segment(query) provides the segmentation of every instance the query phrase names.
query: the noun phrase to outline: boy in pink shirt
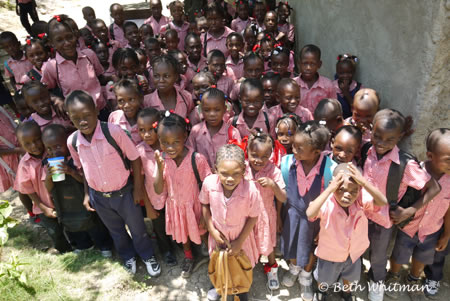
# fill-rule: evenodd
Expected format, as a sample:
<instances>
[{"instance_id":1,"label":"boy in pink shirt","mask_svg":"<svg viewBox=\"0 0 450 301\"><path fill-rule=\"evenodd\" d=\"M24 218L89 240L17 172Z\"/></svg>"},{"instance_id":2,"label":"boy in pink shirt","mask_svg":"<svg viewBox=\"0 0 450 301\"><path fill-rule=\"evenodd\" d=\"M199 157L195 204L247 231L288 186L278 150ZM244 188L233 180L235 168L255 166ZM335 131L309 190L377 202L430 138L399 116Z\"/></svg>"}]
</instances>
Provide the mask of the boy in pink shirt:
<instances>
[{"instance_id":1,"label":"boy in pink shirt","mask_svg":"<svg viewBox=\"0 0 450 301\"><path fill-rule=\"evenodd\" d=\"M84 204L88 211L95 210L109 231L115 246L127 270L133 274L136 272L136 253L140 256L145 265L150 276L158 276L161 272L160 265L156 259L150 238L147 234L141 210L138 204L141 201L148 202L148 197L144 185L141 160L133 143L126 133L118 126L106 123L101 123L97 118L97 110L91 96L85 92L75 90L65 99L65 106L72 121L78 130L68 138L67 144L75 165L78 169L82 169L85 179L85 197ZM125 228L126 224L131 234L131 239Z\"/></svg>"},{"instance_id":2,"label":"boy in pink shirt","mask_svg":"<svg viewBox=\"0 0 450 301\"><path fill-rule=\"evenodd\" d=\"M247 1L239 1L236 8L238 16L234 19L231 22L231 29L236 32L242 34L247 26L253 21L253 18L249 17L249 5Z\"/></svg>"},{"instance_id":3,"label":"boy in pink shirt","mask_svg":"<svg viewBox=\"0 0 450 301\"><path fill-rule=\"evenodd\" d=\"M162 14L162 5L160 0L150 0L149 5L150 5L150 9L152 12L152 16L144 21L144 24L148 24L152 27L154 35L154 36L158 37L160 34L161 28L169 23L170 19Z\"/></svg>"},{"instance_id":4,"label":"boy in pink shirt","mask_svg":"<svg viewBox=\"0 0 450 301\"><path fill-rule=\"evenodd\" d=\"M318 257L317 271L319 287L323 287L324 283L327 287L333 285L341 277L345 286L354 282L359 282L361 270L361 263L360 258L369 246L368 231L368 221L361 206L360 197L361 186L374 197L373 203L378 206L387 205L386 197L373 185L369 183L352 163L342 163L335 167L333 174L333 179L325 190L313 201L309 204L306 214L311 221L320 218L319 242L314 254ZM350 289L343 288L342 294L343 300L352 300L352 293ZM322 297L317 300L324 300L328 292L320 290L316 293ZM366 203L365 205L369 211L373 204Z\"/></svg>"},{"instance_id":5,"label":"boy in pink shirt","mask_svg":"<svg viewBox=\"0 0 450 301\"><path fill-rule=\"evenodd\" d=\"M235 33L231 33L227 38L227 47L230 54L225 62L227 70L227 76L236 81L243 77L244 73L244 65L243 58L241 54L243 50L244 46L244 41L242 35Z\"/></svg>"},{"instance_id":6,"label":"boy in pink shirt","mask_svg":"<svg viewBox=\"0 0 450 301\"><path fill-rule=\"evenodd\" d=\"M96 15L94 10L92 7L88 6L82 8L83 19L87 22L84 28L88 29L91 33L92 31L92 22L96 19Z\"/></svg>"},{"instance_id":7,"label":"boy in pink shirt","mask_svg":"<svg viewBox=\"0 0 450 301\"><path fill-rule=\"evenodd\" d=\"M202 56L202 46L199 34L193 33L189 33L185 39L185 51L187 55L188 71L187 69L186 76L189 83L195 75L197 73L204 70L207 66L207 61L206 57Z\"/></svg>"},{"instance_id":8,"label":"boy in pink shirt","mask_svg":"<svg viewBox=\"0 0 450 301\"><path fill-rule=\"evenodd\" d=\"M225 95L230 95L233 89L234 83L233 79L229 77L224 75L226 67L225 62L225 57L223 53L219 50L213 50L208 53L208 69L214 76L216 80L216 84L218 89L225 93Z\"/></svg>"},{"instance_id":9,"label":"boy in pink shirt","mask_svg":"<svg viewBox=\"0 0 450 301\"><path fill-rule=\"evenodd\" d=\"M325 77L319 75L318 71L322 65L321 56L321 51L316 45L305 45L300 52L299 67L301 73L299 77L294 78L300 86L302 99L300 104L313 112L319 101L324 98L336 98L336 92L332 83L332 81Z\"/></svg>"},{"instance_id":10,"label":"boy in pink shirt","mask_svg":"<svg viewBox=\"0 0 450 301\"><path fill-rule=\"evenodd\" d=\"M208 23L208 32L201 34L201 40L203 44L203 56L207 56L210 51L216 49L222 51L226 58L229 54L226 45L226 40L229 34L234 31L224 25L223 21L225 17L225 13L221 6L214 2L209 4L207 10L206 15Z\"/></svg>"},{"instance_id":11,"label":"boy in pink shirt","mask_svg":"<svg viewBox=\"0 0 450 301\"><path fill-rule=\"evenodd\" d=\"M169 29L173 29L173 30L177 31L179 40L178 47L179 50L184 51L185 38L189 30L189 23L184 21L183 22L184 8L184 4L180 1L174 1L169 4L169 9L173 20L167 24L161 27L160 32L162 34Z\"/></svg>"},{"instance_id":12,"label":"boy in pink shirt","mask_svg":"<svg viewBox=\"0 0 450 301\"><path fill-rule=\"evenodd\" d=\"M110 6L110 15L112 19L113 17L114 22L110 24L109 28L110 38L110 39L115 40L119 42L121 48L125 47L128 43L127 39L125 37L124 32L122 27L125 21L124 14L123 6L117 3L115 3Z\"/></svg>"},{"instance_id":13,"label":"boy in pink shirt","mask_svg":"<svg viewBox=\"0 0 450 301\"><path fill-rule=\"evenodd\" d=\"M48 192L45 187L44 181L46 176L46 168L42 163L44 156L45 149L41 139L41 132L39 126L33 121L21 123L16 132L20 144L26 152L20 161L17 171L14 185L14 189L29 196L33 203L33 213L37 215L41 220L40 224L46 229L54 244L54 246L61 254L72 250L71 246L64 236L63 229L56 217L53 203Z\"/></svg>"}]
</instances>

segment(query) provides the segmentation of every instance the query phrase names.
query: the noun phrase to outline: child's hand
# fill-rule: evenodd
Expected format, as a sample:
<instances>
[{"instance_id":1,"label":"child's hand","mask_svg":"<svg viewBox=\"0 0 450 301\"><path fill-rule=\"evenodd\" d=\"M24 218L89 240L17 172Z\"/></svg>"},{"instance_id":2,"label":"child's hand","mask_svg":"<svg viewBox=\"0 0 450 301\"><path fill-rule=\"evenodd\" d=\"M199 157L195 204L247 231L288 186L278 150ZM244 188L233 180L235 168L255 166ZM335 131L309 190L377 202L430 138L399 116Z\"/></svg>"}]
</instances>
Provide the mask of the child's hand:
<instances>
[{"instance_id":1,"label":"child's hand","mask_svg":"<svg viewBox=\"0 0 450 301\"><path fill-rule=\"evenodd\" d=\"M449 238L441 235L441 236L438 241L436 245L435 250L439 252L445 250L448 244L449 240Z\"/></svg>"},{"instance_id":2,"label":"child's hand","mask_svg":"<svg viewBox=\"0 0 450 301\"><path fill-rule=\"evenodd\" d=\"M328 187L334 192L341 186L344 180L344 177L342 172L340 172L334 177L333 178L330 182Z\"/></svg>"},{"instance_id":3,"label":"child's hand","mask_svg":"<svg viewBox=\"0 0 450 301\"><path fill-rule=\"evenodd\" d=\"M343 79L345 80L339 80L338 83L339 87L343 93L349 93L349 89L351 81L347 79Z\"/></svg>"},{"instance_id":4,"label":"child's hand","mask_svg":"<svg viewBox=\"0 0 450 301\"><path fill-rule=\"evenodd\" d=\"M154 220L158 218L160 214L158 211L153 208L153 206L149 205L151 206L146 206L146 211L147 217L151 219L152 220Z\"/></svg>"},{"instance_id":5,"label":"child's hand","mask_svg":"<svg viewBox=\"0 0 450 301\"><path fill-rule=\"evenodd\" d=\"M225 242L223 238L222 239L223 235L216 229L214 229L214 230L210 232L211 236L213 237L216 242L216 246L217 244L220 248L220 246L224 246L225 244Z\"/></svg>"},{"instance_id":6,"label":"child's hand","mask_svg":"<svg viewBox=\"0 0 450 301\"><path fill-rule=\"evenodd\" d=\"M59 117L67 120L69 119L64 108L64 101L62 98L54 96L51 96L52 104L53 104L53 108L57 117Z\"/></svg>"},{"instance_id":7,"label":"child's hand","mask_svg":"<svg viewBox=\"0 0 450 301\"><path fill-rule=\"evenodd\" d=\"M94 212L95 212L95 209L92 208L90 204L90 201L89 196L85 196L83 203L83 204L87 211Z\"/></svg>"},{"instance_id":8,"label":"child's hand","mask_svg":"<svg viewBox=\"0 0 450 301\"><path fill-rule=\"evenodd\" d=\"M398 224L402 222L412 216L416 213L416 209L412 207L404 208L403 208L399 206L394 210L391 210L389 213L392 220L394 224Z\"/></svg>"},{"instance_id":9,"label":"child's hand","mask_svg":"<svg viewBox=\"0 0 450 301\"><path fill-rule=\"evenodd\" d=\"M227 249L229 256L233 256L238 255L242 248L242 244L237 240L233 240L230 245Z\"/></svg>"},{"instance_id":10,"label":"child's hand","mask_svg":"<svg viewBox=\"0 0 450 301\"><path fill-rule=\"evenodd\" d=\"M277 229L277 233L282 233L283 227L283 223L281 219L281 216L278 216L277 218L276 225Z\"/></svg>"},{"instance_id":11,"label":"child's hand","mask_svg":"<svg viewBox=\"0 0 450 301\"><path fill-rule=\"evenodd\" d=\"M159 171L162 172L164 169L164 160L162 156L162 155L159 150L156 150L155 153L155 159L157 163Z\"/></svg>"},{"instance_id":12,"label":"child's hand","mask_svg":"<svg viewBox=\"0 0 450 301\"><path fill-rule=\"evenodd\" d=\"M257 182L263 187L265 187L273 189L275 186L275 182L271 179L267 177L264 177L257 179Z\"/></svg>"},{"instance_id":13,"label":"child's hand","mask_svg":"<svg viewBox=\"0 0 450 301\"><path fill-rule=\"evenodd\" d=\"M350 176L355 180L357 184L363 187L365 186L366 180L361 173L357 167L350 162L347 166L348 166L348 170L350 171Z\"/></svg>"},{"instance_id":14,"label":"child's hand","mask_svg":"<svg viewBox=\"0 0 450 301\"><path fill-rule=\"evenodd\" d=\"M47 217L52 218L56 218L57 216L56 217L56 212L54 211L55 210L44 205L42 205L41 207L41 211L42 210L44 215Z\"/></svg>"}]
</instances>

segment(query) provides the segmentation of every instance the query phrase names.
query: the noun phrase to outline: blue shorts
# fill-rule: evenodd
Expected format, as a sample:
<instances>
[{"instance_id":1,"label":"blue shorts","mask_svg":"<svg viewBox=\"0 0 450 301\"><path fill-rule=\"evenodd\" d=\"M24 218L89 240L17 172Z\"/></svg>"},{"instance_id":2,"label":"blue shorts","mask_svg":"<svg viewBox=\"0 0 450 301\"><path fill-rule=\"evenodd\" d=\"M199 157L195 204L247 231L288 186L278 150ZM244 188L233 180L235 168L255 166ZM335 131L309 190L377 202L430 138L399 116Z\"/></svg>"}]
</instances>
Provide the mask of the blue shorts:
<instances>
[{"instance_id":1,"label":"blue shorts","mask_svg":"<svg viewBox=\"0 0 450 301\"><path fill-rule=\"evenodd\" d=\"M394 261L398 264L408 264L411 256L416 260L424 264L428 265L433 263L435 251L436 244L440 236L441 230L427 236L422 243L421 241L420 243L417 232L412 238L402 231L400 229L397 233L395 244L392 253L392 257Z\"/></svg>"},{"instance_id":2,"label":"blue shorts","mask_svg":"<svg viewBox=\"0 0 450 301\"><path fill-rule=\"evenodd\" d=\"M318 258L317 271L317 283L325 283L329 286L333 285L334 283L338 281L340 277L345 280L349 281L350 283L355 282L360 280L361 268L361 261L359 257L353 264L350 255L345 262L333 262L325 260Z\"/></svg>"}]
</instances>

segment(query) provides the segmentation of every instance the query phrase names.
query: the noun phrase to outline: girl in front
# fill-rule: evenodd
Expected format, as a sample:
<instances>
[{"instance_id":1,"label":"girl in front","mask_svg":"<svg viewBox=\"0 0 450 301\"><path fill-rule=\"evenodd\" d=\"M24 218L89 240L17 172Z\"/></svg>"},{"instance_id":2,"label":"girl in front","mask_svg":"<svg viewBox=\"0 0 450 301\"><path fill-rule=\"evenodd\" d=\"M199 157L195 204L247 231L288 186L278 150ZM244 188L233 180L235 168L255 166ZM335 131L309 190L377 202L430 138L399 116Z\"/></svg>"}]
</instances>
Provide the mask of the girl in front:
<instances>
[{"instance_id":1,"label":"girl in front","mask_svg":"<svg viewBox=\"0 0 450 301\"><path fill-rule=\"evenodd\" d=\"M181 269L182 269L181 276L188 279L192 273L194 265L191 242L200 245L202 241L201 237L206 231L203 226L201 215L201 206L199 200L200 184L211 172L210 168L205 157L199 153L195 153L184 145L188 136L188 124L184 118L176 114L166 111L165 116L158 124L157 131L162 152L155 150L155 159L157 163L157 170L154 183L154 189L157 194L161 194L165 188L168 195L167 195L165 211L166 217L166 233L172 236L175 241L183 244L184 258Z\"/></svg>"},{"instance_id":2,"label":"girl in front","mask_svg":"<svg viewBox=\"0 0 450 301\"><path fill-rule=\"evenodd\" d=\"M257 263L259 254L253 230L261 211L261 196L254 182L244 179L245 169L245 158L244 151L239 147L235 145L224 145L218 151L216 156L215 167L218 172L207 177L203 183L202 190L199 197L202 207L202 211L209 234L209 249L210 255L216 247L223 248L227 248L229 255L233 256L237 254L242 250L249 259L253 266ZM208 300L218 300L217 293L214 288L208 292ZM248 301L248 293L237 295L241 301Z\"/></svg>"}]
</instances>

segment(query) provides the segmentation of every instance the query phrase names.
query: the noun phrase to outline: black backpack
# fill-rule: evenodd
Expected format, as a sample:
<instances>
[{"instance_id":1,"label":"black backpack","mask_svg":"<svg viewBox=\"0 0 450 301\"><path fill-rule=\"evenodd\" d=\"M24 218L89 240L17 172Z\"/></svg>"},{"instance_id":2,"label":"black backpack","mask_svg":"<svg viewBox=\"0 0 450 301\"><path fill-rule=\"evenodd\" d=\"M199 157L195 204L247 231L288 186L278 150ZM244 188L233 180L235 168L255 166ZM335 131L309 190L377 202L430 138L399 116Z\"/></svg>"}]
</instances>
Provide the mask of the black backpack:
<instances>
[{"instance_id":1,"label":"black backpack","mask_svg":"<svg viewBox=\"0 0 450 301\"><path fill-rule=\"evenodd\" d=\"M202 186L202 182L200 177L196 162L195 157L197 153L198 152L193 152L191 156L191 162L194 174L197 181L197 184L199 188L199 191L201 191Z\"/></svg>"},{"instance_id":2,"label":"black backpack","mask_svg":"<svg viewBox=\"0 0 450 301\"><path fill-rule=\"evenodd\" d=\"M398 202L398 193L399 189L404 173L407 163L411 160L418 161L414 156L406 152L399 150L399 157L400 165L393 162L391 163L388 174L386 188L386 197L389 204L389 210L395 210L399 207L406 208L411 207L421 196L421 191L409 186L408 187L402 199ZM361 165L364 169L364 164L367 158L368 151L372 145L368 142L362 147L361 152ZM396 225L400 228L404 227L414 218L414 215L404 221Z\"/></svg>"}]
</instances>

